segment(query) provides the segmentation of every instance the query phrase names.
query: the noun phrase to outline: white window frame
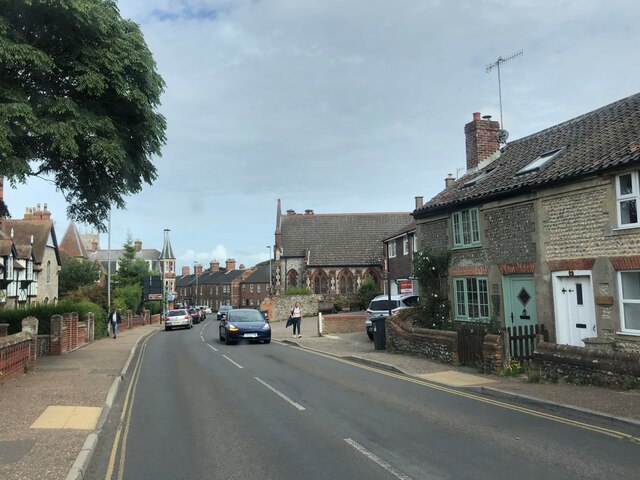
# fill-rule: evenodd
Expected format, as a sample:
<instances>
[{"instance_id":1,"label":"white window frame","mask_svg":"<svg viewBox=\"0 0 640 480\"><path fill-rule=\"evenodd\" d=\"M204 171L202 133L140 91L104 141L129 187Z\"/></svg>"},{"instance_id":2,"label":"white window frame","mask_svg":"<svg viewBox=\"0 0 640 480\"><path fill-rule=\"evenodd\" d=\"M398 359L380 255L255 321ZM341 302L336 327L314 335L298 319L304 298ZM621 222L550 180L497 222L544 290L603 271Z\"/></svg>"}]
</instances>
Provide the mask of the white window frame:
<instances>
[{"instance_id":1,"label":"white window frame","mask_svg":"<svg viewBox=\"0 0 640 480\"><path fill-rule=\"evenodd\" d=\"M254 284L250 284L249 289L250 287L250 293L254 293Z\"/></svg>"},{"instance_id":2,"label":"white window frame","mask_svg":"<svg viewBox=\"0 0 640 480\"><path fill-rule=\"evenodd\" d=\"M388 247L388 258L395 258L397 253L396 250L396 241L395 239L388 242L387 241Z\"/></svg>"},{"instance_id":3,"label":"white window frame","mask_svg":"<svg viewBox=\"0 0 640 480\"><path fill-rule=\"evenodd\" d=\"M640 298L636 299L624 299L624 296L622 284L622 274L627 273L636 273L640 275L640 270L625 270L618 272L618 280L620 319L621 333L636 335L640 335L640 329L635 329L627 328L625 320L624 308L625 304L640 304Z\"/></svg>"},{"instance_id":4,"label":"white window frame","mask_svg":"<svg viewBox=\"0 0 640 480\"><path fill-rule=\"evenodd\" d=\"M639 171L634 171L618 175L615 177L616 197L617 223L619 228L635 228L640 226L640 190L639 185L640 183L638 179ZM621 204L628 201L635 201L636 205L636 215L639 219L634 223L622 224L622 211ZM631 176L632 193L623 195L620 190L620 178L627 175Z\"/></svg>"},{"instance_id":5,"label":"white window frame","mask_svg":"<svg viewBox=\"0 0 640 480\"><path fill-rule=\"evenodd\" d=\"M418 251L417 233L414 233L412 239L413 247L413 251L414 253Z\"/></svg>"},{"instance_id":6,"label":"white window frame","mask_svg":"<svg viewBox=\"0 0 640 480\"><path fill-rule=\"evenodd\" d=\"M454 248L465 248L481 246L480 225L480 215L478 207L453 212L452 217L452 232ZM465 214L468 215L468 221L465 217Z\"/></svg>"},{"instance_id":7,"label":"white window frame","mask_svg":"<svg viewBox=\"0 0 640 480\"><path fill-rule=\"evenodd\" d=\"M403 236L403 255L405 255L405 256L409 254L409 240L408 235L404 235L406 236Z\"/></svg>"},{"instance_id":8,"label":"white window frame","mask_svg":"<svg viewBox=\"0 0 640 480\"><path fill-rule=\"evenodd\" d=\"M488 281L488 277L453 277L455 319L459 321L482 322L486 322L490 320L490 307ZM478 297L478 316L470 316L470 308L469 308L472 291L469 290L468 285L470 281L475 283L476 290ZM484 287L484 291L481 290L481 283ZM462 290L458 289L462 285ZM486 315L481 314L486 312Z\"/></svg>"},{"instance_id":9,"label":"white window frame","mask_svg":"<svg viewBox=\"0 0 640 480\"><path fill-rule=\"evenodd\" d=\"M261 286L260 284L256 284L256 293L261 293Z\"/></svg>"}]
</instances>

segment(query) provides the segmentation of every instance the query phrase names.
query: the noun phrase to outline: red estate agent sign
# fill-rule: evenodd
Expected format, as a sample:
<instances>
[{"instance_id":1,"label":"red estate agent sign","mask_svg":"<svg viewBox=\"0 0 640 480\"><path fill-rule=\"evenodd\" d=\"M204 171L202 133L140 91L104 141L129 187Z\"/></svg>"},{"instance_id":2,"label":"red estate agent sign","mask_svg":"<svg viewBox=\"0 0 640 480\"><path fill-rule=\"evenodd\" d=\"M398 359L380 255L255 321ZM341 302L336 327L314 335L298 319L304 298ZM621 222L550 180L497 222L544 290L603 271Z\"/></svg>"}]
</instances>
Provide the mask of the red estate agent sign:
<instances>
[{"instance_id":1,"label":"red estate agent sign","mask_svg":"<svg viewBox=\"0 0 640 480\"><path fill-rule=\"evenodd\" d=\"M398 280L398 285L399 293L402 294L412 294L413 292L413 288L412 281L410 280Z\"/></svg>"}]
</instances>

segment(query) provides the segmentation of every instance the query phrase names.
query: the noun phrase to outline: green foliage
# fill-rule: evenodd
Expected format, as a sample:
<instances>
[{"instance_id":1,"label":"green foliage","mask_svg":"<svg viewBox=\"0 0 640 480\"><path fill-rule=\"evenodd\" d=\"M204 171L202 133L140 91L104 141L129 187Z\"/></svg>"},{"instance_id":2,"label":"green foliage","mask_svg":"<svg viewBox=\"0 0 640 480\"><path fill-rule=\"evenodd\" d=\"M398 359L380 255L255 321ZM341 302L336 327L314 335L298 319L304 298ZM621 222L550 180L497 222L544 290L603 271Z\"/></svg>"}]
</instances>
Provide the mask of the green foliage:
<instances>
[{"instance_id":1,"label":"green foliage","mask_svg":"<svg viewBox=\"0 0 640 480\"><path fill-rule=\"evenodd\" d=\"M361 307L367 308L371 300L376 296L380 294L378 287L376 284L374 279L370 277L365 277L362 281L358 290L358 301Z\"/></svg>"},{"instance_id":2,"label":"green foliage","mask_svg":"<svg viewBox=\"0 0 640 480\"><path fill-rule=\"evenodd\" d=\"M283 295L311 295L312 293L310 289L306 287L288 287L283 293Z\"/></svg>"},{"instance_id":3,"label":"green foliage","mask_svg":"<svg viewBox=\"0 0 640 480\"><path fill-rule=\"evenodd\" d=\"M144 308L148 310L149 310L152 315L157 314L162 312L162 301L156 300L158 301L149 301L144 303Z\"/></svg>"},{"instance_id":4,"label":"green foliage","mask_svg":"<svg viewBox=\"0 0 640 480\"><path fill-rule=\"evenodd\" d=\"M61 298L69 292L84 286L95 284L100 278L100 268L98 262L84 261L77 259L73 259L62 265L59 275L59 293Z\"/></svg>"},{"instance_id":5,"label":"green foliage","mask_svg":"<svg viewBox=\"0 0 640 480\"><path fill-rule=\"evenodd\" d=\"M114 297L112 301L113 305L121 309L121 311L131 310L134 312L138 312L141 303L142 295L142 285L132 284L130 285L126 285L116 288L114 293Z\"/></svg>"},{"instance_id":6,"label":"green foliage","mask_svg":"<svg viewBox=\"0 0 640 480\"><path fill-rule=\"evenodd\" d=\"M348 302L345 298L341 297L336 297L334 300L334 308L335 310L339 310L343 308L348 305Z\"/></svg>"},{"instance_id":7,"label":"green foliage","mask_svg":"<svg viewBox=\"0 0 640 480\"><path fill-rule=\"evenodd\" d=\"M413 271L420 287L420 305L417 311L419 325L428 328L448 330L454 329L450 316L450 303L446 296L446 278L448 270L449 260L449 253L436 254L424 249L415 255L413 263Z\"/></svg>"},{"instance_id":8,"label":"green foliage","mask_svg":"<svg viewBox=\"0 0 640 480\"><path fill-rule=\"evenodd\" d=\"M503 377L512 376L517 376L523 373L524 369L522 365L516 358L512 358L509 363L502 368L499 373L499 376Z\"/></svg>"},{"instance_id":9,"label":"green foliage","mask_svg":"<svg viewBox=\"0 0 640 480\"><path fill-rule=\"evenodd\" d=\"M130 285L138 285L142 286L144 279L150 275L148 264L144 259L136 258L136 250L131 235L128 235L126 241L123 245L123 253L118 262L118 270L114 276L113 280L113 284L118 287L122 287Z\"/></svg>"},{"instance_id":10,"label":"green foliage","mask_svg":"<svg viewBox=\"0 0 640 480\"><path fill-rule=\"evenodd\" d=\"M78 303L86 301L99 305L106 310L108 309L106 287L97 283L90 285L86 285L69 292L65 295L64 299L73 302Z\"/></svg>"},{"instance_id":11,"label":"green foliage","mask_svg":"<svg viewBox=\"0 0 640 480\"><path fill-rule=\"evenodd\" d=\"M73 302L65 300L55 304L50 304L46 305L42 304L32 305L25 308L10 310L0 310L0 323L9 323L8 333L12 334L20 332L22 327L22 320L27 317L36 317L39 321L38 334L50 334L50 320L53 315L61 315L65 313L77 312L81 320L84 320L89 312L95 313L95 334L97 339L103 336L106 329L106 311L98 305L87 301L77 302Z\"/></svg>"},{"instance_id":12,"label":"green foliage","mask_svg":"<svg viewBox=\"0 0 640 480\"><path fill-rule=\"evenodd\" d=\"M104 229L104 222L111 207L124 208L126 195L140 192L144 183L151 184L158 174L151 158L160 154L165 141L166 120L158 111L161 96L165 86L138 25L132 21L121 18L115 0L69 0L47 1L4 0L0 9L0 63L3 67L0 85L0 170L10 183L25 182L31 175L51 178L68 202L67 217Z\"/></svg>"}]
</instances>

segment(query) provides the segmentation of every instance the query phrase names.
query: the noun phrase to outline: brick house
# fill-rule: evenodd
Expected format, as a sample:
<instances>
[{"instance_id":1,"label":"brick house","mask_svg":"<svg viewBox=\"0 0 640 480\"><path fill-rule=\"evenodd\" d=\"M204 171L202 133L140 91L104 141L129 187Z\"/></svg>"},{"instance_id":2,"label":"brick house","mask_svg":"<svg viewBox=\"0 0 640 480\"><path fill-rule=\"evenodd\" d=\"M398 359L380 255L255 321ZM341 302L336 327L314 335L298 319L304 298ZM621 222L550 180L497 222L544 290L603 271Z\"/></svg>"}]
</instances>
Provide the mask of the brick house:
<instances>
[{"instance_id":1,"label":"brick house","mask_svg":"<svg viewBox=\"0 0 640 480\"><path fill-rule=\"evenodd\" d=\"M457 321L494 321L506 326L544 324L550 332L550 339L559 343L583 346L582 338L599 336L613 338L621 349L640 350L640 224L637 213L640 194L640 94L636 94L578 117L500 147L498 140L499 124L476 113L465 127L467 154L467 173L457 180L450 176L443 191L413 212L420 246L435 254L449 253L448 288L452 318Z\"/></svg>"},{"instance_id":2,"label":"brick house","mask_svg":"<svg viewBox=\"0 0 640 480\"><path fill-rule=\"evenodd\" d=\"M7 257L3 260L5 281L12 280L7 286L5 301L6 308L13 308L34 303L54 303L58 301L58 278L61 262L54 224L51 218L51 212L47 210L47 204L41 211L39 203L36 208L27 208L23 219L16 220L5 218L0 219L0 229L4 234L5 239L10 239L16 247L11 259Z\"/></svg>"},{"instance_id":3,"label":"brick house","mask_svg":"<svg viewBox=\"0 0 640 480\"><path fill-rule=\"evenodd\" d=\"M278 198L273 269L275 293L280 292L291 286L307 286L313 293L334 295L339 294L347 295L355 293L364 277L370 277L378 284L379 292L383 290L382 274L383 250L382 239L401 229L412 221L410 213L314 214L313 210L306 210L304 214L298 214L293 210L289 210L282 216L280 199Z\"/></svg>"},{"instance_id":4,"label":"brick house","mask_svg":"<svg viewBox=\"0 0 640 480\"><path fill-rule=\"evenodd\" d=\"M193 305L206 305L216 310L222 305L231 305L235 308L241 307L241 282L254 272L250 269L245 269L243 264L236 270L236 261L232 259L227 259L225 267L221 269L218 260L210 261L210 268L206 270L199 264L195 265L194 271L191 275L189 266L182 266L182 275L176 278L177 302Z\"/></svg>"},{"instance_id":5,"label":"brick house","mask_svg":"<svg viewBox=\"0 0 640 480\"><path fill-rule=\"evenodd\" d=\"M98 249L88 251L89 260L99 261L103 274L107 274L110 259L112 275L116 273L119 267L119 260L124 254L124 249ZM135 251L135 258L144 260L147 264L150 271L161 271L161 260L162 252L153 248L142 248L142 241L138 239L134 241Z\"/></svg>"},{"instance_id":6,"label":"brick house","mask_svg":"<svg viewBox=\"0 0 640 480\"><path fill-rule=\"evenodd\" d=\"M412 222L383 240L384 248L384 260L383 265L388 275L391 295L411 293L414 294L419 294L419 287L417 282L413 276L413 261L414 255L418 248L415 222ZM421 205L420 201L422 197L416 197L416 209Z\"/></svg>"},{"instance_id":7,"label":"brick house","mask_svg":"<svg viewBox=\"0 0 640 480\"><path fill-rule=\"evenodd\" d=\"M257 308L265 298L269 297L270 265L262 265L256 269L240 283L240 305L243 307L253 307Z\"/></svg>"}]
</instances>

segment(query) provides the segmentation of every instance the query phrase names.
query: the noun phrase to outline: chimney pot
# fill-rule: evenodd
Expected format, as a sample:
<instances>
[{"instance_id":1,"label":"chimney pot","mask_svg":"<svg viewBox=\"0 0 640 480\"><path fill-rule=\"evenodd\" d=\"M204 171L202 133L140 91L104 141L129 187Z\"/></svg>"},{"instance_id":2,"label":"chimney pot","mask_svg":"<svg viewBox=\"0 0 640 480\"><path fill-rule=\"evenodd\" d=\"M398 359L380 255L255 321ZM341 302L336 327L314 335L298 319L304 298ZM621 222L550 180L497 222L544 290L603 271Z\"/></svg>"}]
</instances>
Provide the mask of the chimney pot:
<instances>
[{"instance_id":1,"label":"chimney pot","mask_svg":"<svg viewBox=\"0 0 640 480\"><path fill-rule=\"evenodd\" d=\"M182 275L185 276L189 275L190 273L190 267L188 266L183 266L182 269Z\"/></svg>"},{"instance_id":2,"label":"chimney pot","mask_svg":"<svg viewBox=\"0 0 640 480\"><path fill-rule=\"evenodd\" d=\"M473 121L479 121L481 118L481 113L479 112L474 112L473 115Z\"/></svg>"},{"instance_id":3,"label":"chimney pot","mask_svg":"<svg viewBox=\"0 0 640 480\"><path fill-rule=\"evenodd\" d=\"M286 211L287 215L293 215L295 214L295 210L291 209L289 209Z\"/></svg>"},{"instance_id":4,"label":"chimney pot","mask_svg":"<svg viewBox=\"0 0 640 480\"><path fill-rule=\"evenodd\" d=\"M445 188L449 188L450 187L455 183L455 179L451 173L449 173L447 178L445 180Z\"/></svg>"}]
</instances>

